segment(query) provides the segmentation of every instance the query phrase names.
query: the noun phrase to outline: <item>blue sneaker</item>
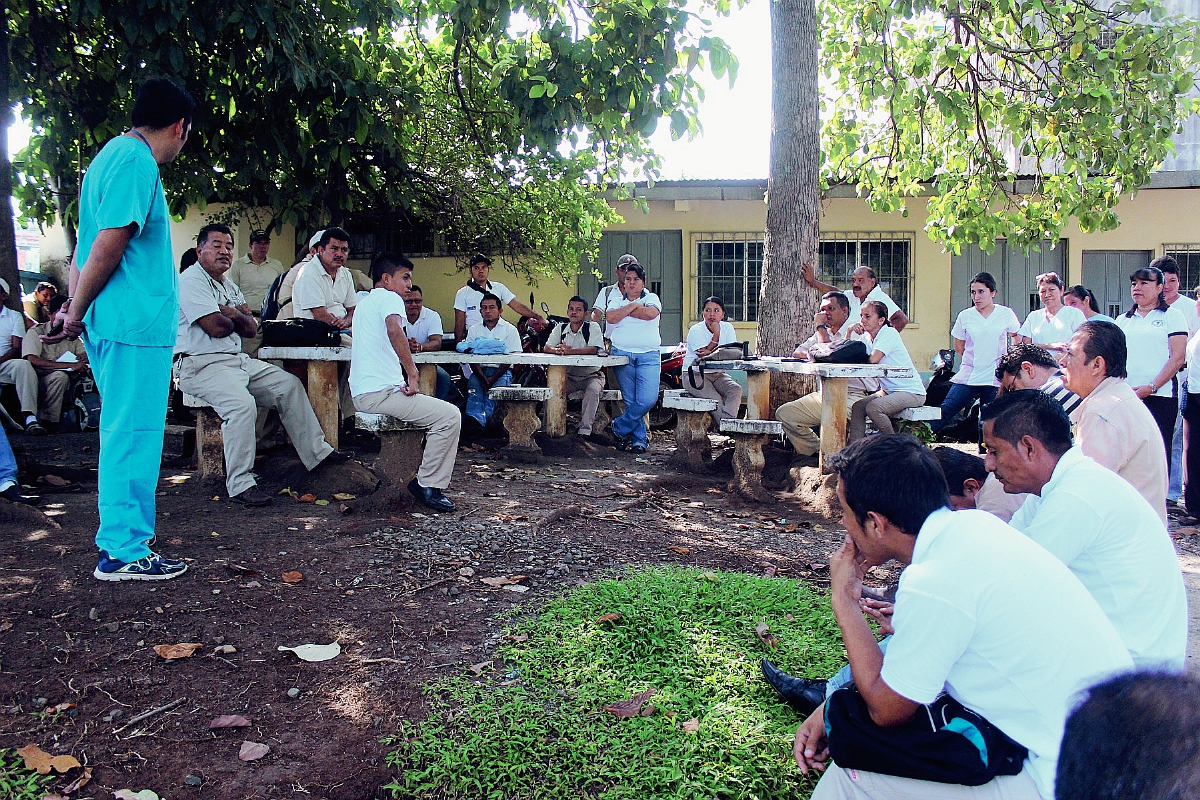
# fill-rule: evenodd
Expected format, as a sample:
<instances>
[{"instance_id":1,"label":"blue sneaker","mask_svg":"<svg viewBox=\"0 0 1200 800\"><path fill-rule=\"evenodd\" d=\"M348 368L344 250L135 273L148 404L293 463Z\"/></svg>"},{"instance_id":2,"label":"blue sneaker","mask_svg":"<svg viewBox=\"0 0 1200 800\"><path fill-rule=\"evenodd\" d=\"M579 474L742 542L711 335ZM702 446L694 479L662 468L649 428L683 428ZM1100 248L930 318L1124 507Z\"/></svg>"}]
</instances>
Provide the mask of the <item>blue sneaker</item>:
<instances>
[{"instance_id":1,"label":"blue sneaker","mask_svg":"<svg viewBox=\"0 0 1200 800\"><path fill-rule=\"evenodd\" d=\"M188 569L185 561L167 559L153 552L148 556L133 562L122 562L111 557L107 552L102 550L100 554L99 562L93 574L96 579L106 581L118 581L137 580L141 581L168 580L180 576Z\"/></svg>"}]
</instances>

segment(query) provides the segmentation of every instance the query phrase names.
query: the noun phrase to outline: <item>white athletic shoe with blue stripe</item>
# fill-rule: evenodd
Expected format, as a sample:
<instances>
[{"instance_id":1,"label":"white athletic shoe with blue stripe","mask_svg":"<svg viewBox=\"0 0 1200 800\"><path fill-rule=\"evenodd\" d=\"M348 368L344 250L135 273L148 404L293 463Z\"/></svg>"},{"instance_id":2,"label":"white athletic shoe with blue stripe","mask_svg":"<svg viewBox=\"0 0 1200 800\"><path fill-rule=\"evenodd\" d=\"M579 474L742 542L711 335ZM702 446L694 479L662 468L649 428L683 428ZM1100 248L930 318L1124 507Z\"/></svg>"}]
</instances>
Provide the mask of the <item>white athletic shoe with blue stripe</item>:
<instances>
[{"instance_id":1,"label":"white athletic shoe with blue stripe","mask_svg":"<svg viewBox=\"0 0 1200 800\"><path fill-rule=\"evenodd\" d=\"M167 559L153 552L148 556L133 562L123 562L113 558L103 549L100 553L99 562L92 575L97 579L107 581L126 581L131 580L148 581L173 579L187 571L187 565L184 561Z\"/></svg>"}]
</instances>

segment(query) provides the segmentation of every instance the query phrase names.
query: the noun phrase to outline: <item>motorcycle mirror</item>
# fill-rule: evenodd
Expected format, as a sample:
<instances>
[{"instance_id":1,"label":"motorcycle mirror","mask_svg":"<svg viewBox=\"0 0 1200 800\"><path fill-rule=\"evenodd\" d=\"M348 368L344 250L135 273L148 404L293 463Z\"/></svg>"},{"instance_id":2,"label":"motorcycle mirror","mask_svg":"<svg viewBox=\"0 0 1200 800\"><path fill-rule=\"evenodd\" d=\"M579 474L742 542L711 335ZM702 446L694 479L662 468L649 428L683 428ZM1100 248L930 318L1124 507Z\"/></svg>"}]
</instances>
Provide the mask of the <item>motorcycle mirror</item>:
<instances>
[{"instance_id":1,"label":"motorcycle mirror","mask_svg":"<svg viewBox=\"0 0 1200 800\"><path fill-rule=\"evenodd\" d=\"M529 298L529 305L532 309L535 301L534 294L531 290Z\"/></svg>"},{"instance_id":2,"label":"motorcycle mirror","mask_svg":"<svg viewBox=\"0 0 1200 800\"><path fill-rule=\"evenodd\" d=\"M547 302L543 301L540 305L541 309L543 313L548 315L550 312L550 310Z\"/></svg>"}]
</instances>

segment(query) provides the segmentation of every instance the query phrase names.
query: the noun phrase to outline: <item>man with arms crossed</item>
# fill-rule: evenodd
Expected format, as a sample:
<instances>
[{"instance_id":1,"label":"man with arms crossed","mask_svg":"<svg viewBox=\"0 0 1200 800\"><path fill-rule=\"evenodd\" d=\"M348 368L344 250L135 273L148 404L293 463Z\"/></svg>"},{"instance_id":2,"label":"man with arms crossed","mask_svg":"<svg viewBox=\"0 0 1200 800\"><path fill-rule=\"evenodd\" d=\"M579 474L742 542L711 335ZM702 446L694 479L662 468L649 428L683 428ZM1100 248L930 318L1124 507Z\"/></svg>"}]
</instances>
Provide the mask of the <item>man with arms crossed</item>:
<instances>
[{"instance_id":1,"label":"man with arms crossed","mask_svg":"<svg viewBox=\"0 0 1200 800\"><path fill-rule=\"evenodd\" d=\"M1179 563L1166 528L1144 498L1124 479L1093 461L1072 445L1069 419L1061 405L1040 391L1025 390L1007 393L982 409L983 435L988 451L986 463L1009 493L1031 493L1009 523L1061 560L1083 583L1122 637L1136 668L1184 672L1188 627L1186 596Z\"/></svg>"},{"instance_id":2,"label":"man with arms crossed","mask_svg":"<svg viewBox=\"0 0 1200 800\"><path fill-rule=\"evenodd\" d=\"M171 244L169 215L158 167L173 160L184 146L190 131L195 102L184 90L168 80L155 77L145 82L132 109L132 129L108 142L88 167L81 191L78 242L70 274L71 311L63 329L71 336L83 336L97 386L104 402L99 431L98 504L100 523L95 539L101 555L93 577L107 581L171 579L187 571L185 561L164 558L150 550L149 543L154 537L155 503L169 393L172 349L175 343L178 309L177 273Z\"/></svg>"},{"instance_id":3,"label":"man with arms crossed","mask_svg":"<svg viewBox=\"0 0 1200 800\"><path fill-rule=\"evenodd\" d=\"M408 337L404 327L406 316L405 299L412 286L412 262L403 256L382 252L373 259L371 272L375 288L360 303L353 322L354 345L351 352L350 385L356 408L365 413L384 414L426 428L426 438L420 466L416 477L407 486L409 492L427 507L437 512L453 512L457 506L442 493L450 484L461 428L459 410L450 403L420 394L418 369L412 359Z\"/></svg>"},{"instance_id":4,"label":"man with arms crossed","mask_svg":"<svg viewBox=\"0 0 1200 800\"><path fill-rule=\"evenodd\" d=\"M844 546L830 559L832 608L842 633L856 685L875 724L884 729L905 723L944 691L1030 751L1020 774L999 776L981 787L935 783L831 766L813 792L814 800L833 798L1053 798L1056 760L1071 696L1088 685L1132 666L1130 657L1112 625L1084 587L1057 558L984 511L951 511L946 481L932 453L911 436L881 435L860 440L846 449L834 465L840 476L837 491L848 533ZM904 565L892 618L894 632L885 656L859 607L865 570L894 558ZM823 768L828 755L823 705L797 729L793 754L802 772Z\"/></svg>"}]
</instances>

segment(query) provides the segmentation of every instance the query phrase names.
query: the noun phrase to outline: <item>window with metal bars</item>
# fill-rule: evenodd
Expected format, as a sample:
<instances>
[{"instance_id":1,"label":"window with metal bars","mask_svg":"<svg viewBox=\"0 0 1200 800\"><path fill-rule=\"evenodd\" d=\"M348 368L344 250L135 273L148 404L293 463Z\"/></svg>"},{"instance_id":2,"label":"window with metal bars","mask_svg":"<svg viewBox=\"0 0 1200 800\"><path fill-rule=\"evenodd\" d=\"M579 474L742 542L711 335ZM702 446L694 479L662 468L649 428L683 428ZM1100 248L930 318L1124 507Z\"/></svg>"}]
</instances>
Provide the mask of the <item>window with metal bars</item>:
<instances>
[{"instance_id":1,"label":"window with metal bars","mask_svg":"<svg viewBox=\"0 0 1200 800\"><path fill-rule=\"evenodd\" d=\"M851 275L860 266L870 267L874 272L882 288L900 308L913 318L910 300L912 296L912 256L914 245L914 234L904 232L854 233L822 232L819 248L818 279L848 292L851 288Z\"/></svg>"},{"instance_id":2,"label":"window with metal bars","mask_svg":"<svg viewBox=\"0 0 1200 800\"><path fill-rule=\"evenodd\" d=\"M1194 297L1196 288L1200 285L1200 244L1165 244L1164 249L1164 254L1173 257L1179 265L1180 291Z\"/></svg>"},{"instance_id":3,"label":"window with metal bars","mask_svg":"<svg viewBox=\"0 0 1200 800\"><path fill-rule=\"evenodd\" d=\"M757 321L758 300L761 282L763 255L763 233L705 233L693 235L696 250L697 300L696 318L700 318L700 312L705 299L711 296L720 298L725 307L727 321Z\"/></svg>"}]
</instances>

